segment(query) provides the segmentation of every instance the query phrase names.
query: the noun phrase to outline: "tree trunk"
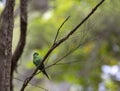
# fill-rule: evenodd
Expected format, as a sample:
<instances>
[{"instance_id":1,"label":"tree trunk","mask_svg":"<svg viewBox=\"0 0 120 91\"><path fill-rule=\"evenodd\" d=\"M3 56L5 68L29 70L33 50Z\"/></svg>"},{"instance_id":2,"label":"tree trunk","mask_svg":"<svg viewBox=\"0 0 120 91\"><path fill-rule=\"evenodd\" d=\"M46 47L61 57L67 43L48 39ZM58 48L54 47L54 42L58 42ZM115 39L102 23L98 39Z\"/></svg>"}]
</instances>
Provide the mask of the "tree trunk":
<instances>
[{"instance_id":1,"label":"tree trunk","mask_svg":"<svg viewBox=\"0 0 120 91\"><path fill-rule=\"evenodd\" d=\"M11 67L12 49L12 44L13 28L14 22L13 18L14 4L15 0L6 0L6 4L5 8L2 13L0 19L0 91L11 91L11 88L10 88L12 84L11 84L10 80L11 76L10 77Z\"/></svg>"}]
</instances>

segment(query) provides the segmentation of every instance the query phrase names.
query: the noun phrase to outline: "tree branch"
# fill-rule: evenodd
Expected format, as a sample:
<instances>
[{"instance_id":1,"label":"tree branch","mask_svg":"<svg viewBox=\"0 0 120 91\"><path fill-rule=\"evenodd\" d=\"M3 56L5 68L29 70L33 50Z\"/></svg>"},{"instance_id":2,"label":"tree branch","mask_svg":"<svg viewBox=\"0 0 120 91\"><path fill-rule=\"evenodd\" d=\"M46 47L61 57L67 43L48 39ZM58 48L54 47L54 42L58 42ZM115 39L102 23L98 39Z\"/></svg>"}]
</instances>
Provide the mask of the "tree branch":
<instances>
[{"instance_id":1,"label":"tree branch","mask_svg":"<svg viewBox=\"0 0 120 91\"><path fill-rule=\"evenodd\" d=\"M40 89L42 89L46 91L48 91L48 90L44 88L37 85L30 82L29 84L31 84L31 85ZM13 78L19 81L23 82L25 80L21 80L20 78L15 77Z\"/></svg>"},{"instance_id":2,"label":"tree branch","mask_svg":"<svg viewBox=\"0 0 120 91\"><path fill-rule=\"evenodd\" d=\"M11 73L12 75L17 66L17 63L23 52L25 45L26 41L27 27L27 0L20 0L20 38L18 44L14 53L13 52L12 61L12 71Z\"/></svg>"},{"instance_id":3,"label":"tree branch","mask_svg":"<svg viewBox=\"0 0 120 91\"><path fill-rule=\"evenodd\" d=\"M35 75L37 71L38 71L40 66L41 66L42 62L43 64L44 62L47 58L52 52L52 51L65 41L76 31L77 31L78 28L88 20L88 19L97 9L105 0L103 0L97 4L92 10L80 23L72 30L64 37L58 41L56 41L54 45L50 48L44 57L41 64L39 64L39 65L31 75L27 78L26 79L24 82L20 91L24 91L24 89L25 89L27 85L30 81Z\"/></svg>"},{"instance_id":4,"label":"tree branch","mask_svg":"<svg viewBox=\"0 0 120 91\"><path fill-rule=\"evenodd\" d=\"M54 45L58 37L59 32L62 27L65 23L66 21L67 23L67 20L71 17L69 16L68 16L61 25L58 29L55 37L53 45Z\"/></svg>"},{"instance_id":5,"label":"tree branch","mask_svg":"<svg viewBox=\"0 0 120 91\"><path fill-rule=\"evenodd\" d=\"M63 63L60 63L59 62L74 52L81 46L87 43L89 41L84 41L83 43L79 43L79 45L78 45L73 49L71 50L62 57L57 60L57 61L50 65L44 68L46 69L52 67L53 65L57 65L58 63L60 64L64 64L71 63L75 62L75 61ZM78 62L77 60L76 62ZM81 37L81 39L82 39L82 38Z\"/></svg>"},{"instance_id":6,"label":"tree branch","mask_svg":"<svg viewBox=\"0 0 120 91\"><path fill-rule=\"evenodd\" d=\"M12 84L14 70L16 69L17 65L17 63L23 52L26 41L27 26L27 0L21 0L20 3L20 38L17 46L12 56L11 62L12 62L11 66L12 64L11 69L11 84ZM13 88L11 85L11 89Z\"/></svg>"}]
</instances>

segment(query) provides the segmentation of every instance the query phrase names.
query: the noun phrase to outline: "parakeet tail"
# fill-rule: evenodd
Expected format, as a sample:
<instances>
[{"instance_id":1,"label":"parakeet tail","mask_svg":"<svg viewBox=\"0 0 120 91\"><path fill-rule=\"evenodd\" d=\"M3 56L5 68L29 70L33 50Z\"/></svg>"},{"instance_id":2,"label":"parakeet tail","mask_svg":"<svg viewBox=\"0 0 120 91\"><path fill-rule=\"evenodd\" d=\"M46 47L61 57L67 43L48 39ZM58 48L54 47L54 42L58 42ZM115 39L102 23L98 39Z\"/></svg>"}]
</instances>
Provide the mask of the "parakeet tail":
<instances>
[{"instance_id":1,"label":"parakeet tail","mask_svg":"<svg viewBox=\"0 0 120 91\"><path fill-rule=\"evenodd\" d=\"M42 71L45 76L46 74L46 76L49 80L49 77L45 70Z\"/></svg>"}]
</instances>

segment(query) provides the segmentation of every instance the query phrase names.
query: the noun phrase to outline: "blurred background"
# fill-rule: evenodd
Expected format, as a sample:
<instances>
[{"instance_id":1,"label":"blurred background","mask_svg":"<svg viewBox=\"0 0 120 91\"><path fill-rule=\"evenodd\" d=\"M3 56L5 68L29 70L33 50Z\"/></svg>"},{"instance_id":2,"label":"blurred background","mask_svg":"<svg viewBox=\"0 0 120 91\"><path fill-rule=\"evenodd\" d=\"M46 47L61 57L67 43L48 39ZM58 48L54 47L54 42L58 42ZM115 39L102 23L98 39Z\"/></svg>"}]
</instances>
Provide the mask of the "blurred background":
<instances>
[{"instance_id":1,"label":"blurred background","mask_svg":"<svg viewBox=\"0 0 120 91\"><path fill-rule=\"evenodd\" d=\"M60 62L53 66L47 69L46 70L50 77L49 81L43 74L39 74L35 76L27 87L25 91L46 91L45 88L49 91L120 91L120 52L120 41L119 43L120 35L120 18L119 20L120 14L120 0L106 0L90 18L74 34L65 42L62 45L55 49L45 62L45 66L48 66L56 61L71 51L74 51L70 55L61 60ZM14 75L14 87L15 91L19 91L23 83L24 79L30 75L34 71L35 67L32 61L32 56L35 51L39 52L42 59L46 53L49 49L53 43L56 33L59 27L66 18L66 17L70 16L70 18L65 24L60 31L58 38L58 40L64 37L71 30L82 20L83 20L92 9L100 0L28 0L28 21L27 42L23 53L18 63L18 68ZM19 39L19 0L16 0L15 15L14 37L13 38L13 51L14 51ZM0 13L3 9L5 4L5 0L0 0Z\"/></svg>"}]
</instances>

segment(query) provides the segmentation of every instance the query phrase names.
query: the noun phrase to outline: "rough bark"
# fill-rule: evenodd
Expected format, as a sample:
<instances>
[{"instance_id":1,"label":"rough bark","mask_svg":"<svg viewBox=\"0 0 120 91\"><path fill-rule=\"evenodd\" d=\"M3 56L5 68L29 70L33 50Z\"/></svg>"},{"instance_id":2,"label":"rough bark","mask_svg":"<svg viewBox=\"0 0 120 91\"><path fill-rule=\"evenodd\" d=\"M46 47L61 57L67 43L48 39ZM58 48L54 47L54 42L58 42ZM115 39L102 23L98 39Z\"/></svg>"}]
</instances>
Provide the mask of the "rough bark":
<instances>
[{"instance_id":1,"label":"rough bark","mask_svg":"<svg viewBox=\"0 0 120 91\"><path fill-rule=\"evenodd\" d=\"M7 0L6 3L5 9L3 11L1 15L0 22L0 91L11 91L10 87L11 87L10 81L11 75L10 77L11 69L11 65L12 49L12 44L13 28L14 24L13 17L14 6L15 0Z\"/></svg>"}]
</instances>

